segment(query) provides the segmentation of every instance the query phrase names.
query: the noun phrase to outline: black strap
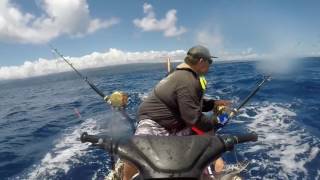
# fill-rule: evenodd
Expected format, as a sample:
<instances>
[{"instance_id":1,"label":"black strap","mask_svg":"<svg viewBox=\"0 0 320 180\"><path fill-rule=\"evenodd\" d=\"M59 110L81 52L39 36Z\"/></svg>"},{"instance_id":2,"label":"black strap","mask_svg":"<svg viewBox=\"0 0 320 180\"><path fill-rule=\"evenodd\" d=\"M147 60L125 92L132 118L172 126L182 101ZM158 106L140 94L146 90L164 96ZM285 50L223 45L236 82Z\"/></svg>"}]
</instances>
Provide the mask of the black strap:
<instances>
[{"instance_id":1,"label":"black strap","mask_svg":"<svg viewBox=\"0 0 320 180\"><path fill-rule=\"evenodd\" d=\"M191 69L189 68L176 68L176 70L183 70L191 72L195 77L196 78L198 79L198 74Z\"/></svg>"}]
</instances>

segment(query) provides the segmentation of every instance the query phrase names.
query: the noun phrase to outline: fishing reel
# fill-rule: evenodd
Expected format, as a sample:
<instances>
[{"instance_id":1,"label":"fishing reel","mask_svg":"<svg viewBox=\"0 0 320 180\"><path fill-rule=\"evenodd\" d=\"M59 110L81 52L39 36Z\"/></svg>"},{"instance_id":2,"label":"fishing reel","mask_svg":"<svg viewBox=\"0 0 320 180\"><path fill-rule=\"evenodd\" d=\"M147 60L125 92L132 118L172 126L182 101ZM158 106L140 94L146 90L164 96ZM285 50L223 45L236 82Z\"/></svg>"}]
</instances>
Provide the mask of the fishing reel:
<instances>
[{"instance_id":1,"label":"fishing reel","mask_svg":"<svg viewBox=\"0 0 320 180\"><path fill-rule=\"evenodd\" d=\"M123 108L123 107L127 106L128 102L128 94L124 92L120 91L114 91L111 95L107 96L104 97L104 100L113 107L119 108Z\"/></svg>"},{"instance_id":2,"label":"fishing reel","mask_svg":"<svg viewBox=\"0 0 320 180\"><path fill-rule=\"evenodd\" d=\"M232 109L227 106L221 105L218 106L213 109L213 111L216 117L217 122L222 125L225 125L229 120L231 118L236 114L236 109Z\"/></svg>"},{"instance_id":3,"label":"fishing reel","mask_svg":"<svg viewBox=\"0 0 320 180\"><path fill-rule=\"evenodd\" d=\"M213 111L216 116L220 115L224 113L228 110L228 107L223 105L219 105L215 107L214 107Z\"/></svg>"},{"instance_id":4,"label":"fishing reel","mask_svg":"<svg viewBox=\"0 0 320 180\"><path fill-rule=\"evenodd\" d=\"M219 106L216 106L218 107L214 108L214 113L218 115L223 114L228 114L229 117L233 117L237 112L237 110L235 109L231 109L230 107L222 105Z\"/></svg>"}]
</instances>

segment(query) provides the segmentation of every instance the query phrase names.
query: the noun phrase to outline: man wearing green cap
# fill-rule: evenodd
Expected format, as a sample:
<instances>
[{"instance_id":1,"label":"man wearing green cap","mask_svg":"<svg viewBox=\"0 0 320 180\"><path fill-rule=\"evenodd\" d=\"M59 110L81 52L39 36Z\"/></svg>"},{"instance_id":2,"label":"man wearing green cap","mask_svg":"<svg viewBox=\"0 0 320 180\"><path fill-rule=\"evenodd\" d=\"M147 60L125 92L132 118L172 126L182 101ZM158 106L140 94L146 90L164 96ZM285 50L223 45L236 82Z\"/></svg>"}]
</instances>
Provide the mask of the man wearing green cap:
<instances>
[{"instance_id":1,"label":"man wearing green cap","mask_svg":"<svg viewBox=\"0 0 320 180\"><path fill-rule=\"evenodd\" d=\"M161 136L178 135L191 135L193 128L202 131L209 131L218 126L222 126L229 120L227 119L220 120L216 118L206 116L203 112L208 112L221 105L226 106L230 104L229 101L208 99L203 98L206 88L206 81L204 76L208 71L214 57L212 56L207 48L202 46L195 46L189 49L183 63L177 66L176 70L171 73L157 84L151 93L142 103L139 108L138 113L139 120L135 135L157 135ZM124 171L125 179L133 176L136 171L129 164L125 164ZM218 171L223 168L223 161L219 167L214 167Z\"/></svg>"},{"instance_id":2,"label":"man wearing green cap","mask_svg":"<svg viewBox=\"0 0 320 180\"><path fill-rule=\"evenodd\" d=\"M153 130L156 135L189 135L192 125L204 131L212 130L215 127L220 123L214 118L206 116L202 113L213 110L215 106L224 105L229 105L229 101L206 99L203 98L206 88L206 81L204 76L208 71L214 57L210 53L208 49L202 46L195 46L188 51L183 63L177 66L176 70L170 74L156 85L152 92L142 103L139 108L139 121L136 134L150 134L150 128L145 128L148 124L153 123ZM159 128L155 128L154 126L159 126Z\"/></svg>"}]
</instances>

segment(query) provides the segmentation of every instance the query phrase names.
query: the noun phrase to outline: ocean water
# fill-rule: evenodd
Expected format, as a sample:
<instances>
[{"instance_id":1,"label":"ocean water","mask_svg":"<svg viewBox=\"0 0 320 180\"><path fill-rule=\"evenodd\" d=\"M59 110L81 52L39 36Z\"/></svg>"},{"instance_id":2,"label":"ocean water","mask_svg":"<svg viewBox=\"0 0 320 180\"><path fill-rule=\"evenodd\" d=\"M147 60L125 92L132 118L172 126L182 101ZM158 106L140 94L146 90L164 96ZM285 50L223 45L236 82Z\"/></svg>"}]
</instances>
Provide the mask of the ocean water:
<instances>
[{"instance_id":1,"label":"ocean water","mask_svg":"<svg viewBox=\"0 0 320 180\"><path fill-rule=\"evenodd\" d=\"M110 156L102 150L92 147L88 144L82 144L79 140L80 133L86 132L93 134L119 136L131 133L129 124L134 122L138 106L142 100L159 80L166 75L164 64L133 64L81 71L106 94L110 94L114 90L121 90L127 92L130 96L126 119L121 113L112 109L104 103L98 95L73 72L52 75L28 79L0 82L0 179L102 179L109 170L111 165ZM239 145L234 152L226 153L223 158L230 163L235 162L235 153L238 160L246 159L250 161L247 171L242 174L247 179L320 179L320 171L320 59L309 58L297 61L296 66L287 72L273 75L273 79L265 85L241 111L239 115L221 130L219 134L228 134L255 131L259 137L259 142ZM263 67L257 62L234 62L230 63L216 63L207 75L209 86L206 95L218 99L231 99L235 106L244 99L262 78Z\"/></svg>"}]
</instances>

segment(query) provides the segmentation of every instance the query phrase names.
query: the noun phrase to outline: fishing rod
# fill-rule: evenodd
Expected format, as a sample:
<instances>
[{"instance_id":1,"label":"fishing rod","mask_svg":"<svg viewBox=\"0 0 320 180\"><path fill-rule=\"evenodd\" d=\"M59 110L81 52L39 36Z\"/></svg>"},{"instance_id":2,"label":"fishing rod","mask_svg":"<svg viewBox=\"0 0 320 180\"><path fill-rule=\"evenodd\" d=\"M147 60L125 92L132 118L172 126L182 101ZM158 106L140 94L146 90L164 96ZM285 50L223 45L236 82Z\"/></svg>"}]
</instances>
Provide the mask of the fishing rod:
<instances>
[{"instance_id":1,"label":"fishing rod","mask_svg":"<svg viewBox=\"0 0 320 180\"><path fill-rule=\"evenodd\" d=\"M128 99L128 95L125 93L121 91L117 91L113 92L110 96L105 95L102 91L97 88L93 83L88 80L87 76L82 75L73 65L70 61L69 61L55 48L51 45L50 46L50 47L53 53L54 53L57 55L73 69L79 77L85 81L97 94L103 98L103 100L114 107L125 107L127 104Z\"/></svg>"},{"instance_id":2,"label":"fishing rod","mask_svg":"<svg viewBox=\"0 0 320 180\"><path fill-rule=\"evenodd\" d=\"M240 104L237 108L233 109L226 107L228 106L223 105L219 106L214 109L215 115L216 113L216 118L220 125L216 126L218 127L217 130L218 132L228 121L228 120L235 116L239 111L259 90L265 83L271 80L271 76L270 75L268 76L264 76L263 80L259 83L258 84L251 92ZM201 130L200 133L202 133Z\"/></svg>"},{"instance_id":3,"label":"fishing rod","mask_svg":"<svg viewBox=\"0 0 320 180\"><path fill-rule=\"evenodd\" d=\"M241 102L239 106L231 111L229 115L229 117L233 117L251 98L256 94L265 83L270 81L271 80L271 76L269 75L265 76L264 76L263 80L259 83L258 84L245 99Z\"/></svg>"},{"instance_id":4,"label":"fishing rod","mask_svg":"<svg viewBox=\"0 0 320 180\"><path fill-rule=\"evenodd\" d=\"M108 97L101 91L92 83L89 81L87 77L82 75L73 65L73 64L68 61L57 49L52 47L53 46L50 46L53 52L56 54L63 60L76 72L78 76L84 80L94 91L104 99Z\"/></svg>"},{"instance_id":5,"label":"fishing rod","mask_svg":"<svg viewBox=\"0 0 320 180\"><path fill-rule=\"evenodd\" d=\"M268 76L264 76L263 80L259 83L256 87L243 101L236 109L236 111L237 111L245 105L258 91L261 87L262 86L267 82L271 80L271 76L270 75Z\"/></svg>"},{"instance_id":6,"label":"fishing rod","mask_svg":"<svg viewBox=\"0 0 320 180\"><path fill-rule=\"evenodd\" d=\"M223 125L231 118L237 114L240 108L241 108L254 96L265 83L271 80L271 76L264 76L263 80L259 83L258 84L251 92L242 102L238 107L234 109L230 109L226 106L222 105L217 107L215 111L217 119L220 121L224 122ZM196 127L194 126L193 125L192 130L195 132L199 135L205 134L204 133L204 132ZM221 126L216 130L218 130L223 126Z\"/></svg>"}]
</instances>

